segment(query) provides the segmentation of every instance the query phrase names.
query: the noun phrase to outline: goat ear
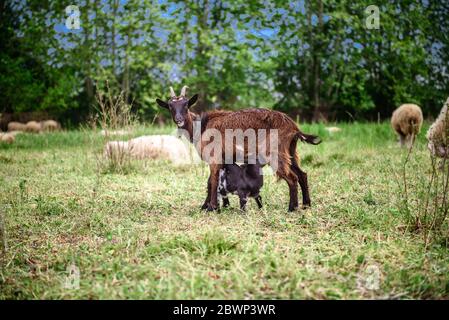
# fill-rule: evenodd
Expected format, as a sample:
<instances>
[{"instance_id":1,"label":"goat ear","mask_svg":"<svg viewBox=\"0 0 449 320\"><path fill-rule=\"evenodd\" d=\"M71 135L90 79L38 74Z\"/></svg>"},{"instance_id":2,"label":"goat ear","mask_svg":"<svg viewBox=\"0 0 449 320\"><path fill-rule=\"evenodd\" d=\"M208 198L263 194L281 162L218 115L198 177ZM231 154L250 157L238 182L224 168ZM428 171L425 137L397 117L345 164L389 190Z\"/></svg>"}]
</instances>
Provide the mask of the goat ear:
<instances>
[{"instance_id":1,"label":"goat ear","mask_svg":"<svg viewBox=\"0 0 449 320\"><path fill-rule=\"evenodd\" d=\"M198 98L198 94L196 94L190 98L188 102L188 108L189 108L196 103Z\"/></svg>"},{"instance_id":2,"label":"goat ear","mask_svg":"<svg viewBox=\"0 0 449 320\"><path fill-rule=\"evenodd\" d=\"M159 99L156 99L157 104L162 107L168 109L169 106L167 105L169 104Z\"/></svg>"}]
</instances>

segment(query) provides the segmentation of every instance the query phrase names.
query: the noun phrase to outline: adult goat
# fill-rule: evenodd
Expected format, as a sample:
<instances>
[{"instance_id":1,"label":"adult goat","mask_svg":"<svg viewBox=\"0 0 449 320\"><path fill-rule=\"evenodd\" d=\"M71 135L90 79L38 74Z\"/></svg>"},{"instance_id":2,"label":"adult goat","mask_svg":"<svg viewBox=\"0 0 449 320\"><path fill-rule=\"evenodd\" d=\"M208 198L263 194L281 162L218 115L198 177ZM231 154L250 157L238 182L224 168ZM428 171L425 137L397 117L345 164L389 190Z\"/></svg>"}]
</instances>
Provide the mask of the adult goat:
<instances>
[{"instance_id":1,"label":"adult goat","mask_svg":"<svg viewBox=\"0 0 449 320\"><path fill-rule=\"evenodd\" d=\"M228 155L232 156L231 163L240 155L244 162L251 163L248 159L256 153L258 157L258 161L263 164L268 163L276 174L287 182L290 196L289 211L293 211L298 208L298 182L301 188L303 199L303 206L308 207L311 203L309 194L307 174L299 168L299 158L296 149L298 140L317 145L321 142L319 137L301 132L294 121L284 113L272 110L255 108L236 111L212 111L197 115L188 109L195 104L198 98L197 94L188 99L186 95L187 86L183 86L179 96L176 95L172 87L170 87L170 99L166 102L160 99L156 99L158 105L169 110L178 128L183 130L189 139L194 143L201 158L209 164L210 174L208 181L208 194L202 208L209 210L218 210L217 189L219 178L219 172L224 162L229 163ZM229 132L239 132L244 134L252 130L264 131L264 135L252 149L250 142L237 144L231 134L231 140L227 139ZM265 152L262 160L260 156L261 152ZM200 124L200 131L194 129Z\"/></svg>"}]
</instances>

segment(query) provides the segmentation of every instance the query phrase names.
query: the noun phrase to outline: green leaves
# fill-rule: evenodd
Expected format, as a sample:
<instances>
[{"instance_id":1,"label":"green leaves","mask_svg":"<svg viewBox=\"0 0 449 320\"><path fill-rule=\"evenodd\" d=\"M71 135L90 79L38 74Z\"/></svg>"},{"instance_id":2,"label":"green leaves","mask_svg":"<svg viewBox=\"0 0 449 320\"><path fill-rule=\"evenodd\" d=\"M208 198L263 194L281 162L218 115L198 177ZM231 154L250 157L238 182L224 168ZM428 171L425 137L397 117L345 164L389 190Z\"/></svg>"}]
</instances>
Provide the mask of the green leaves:
<instances>
[{"instance_id":1,"label":"green leaves","mask_svg":"<svg viewBox=\"0 0 449 320\"><path fill-rule=\"evenodd\" d=\"M329 0L303 2L234 0L230 1L129 0L125 2L114 0L93 0L80 3L81 30L66 30L64 23L66 2L57 0L41 4L15 2L0 13L0 50L1 91L7 93L0 97L1 111L19 111L39 109L60 110L79 108L80 112L90 112L96 87L101 87L107 79L115 91L123 91L139 112L153 118L155 110L152 99L164 94L170 85L177 87L187 85L201 96L196 111L217 107L236 108L255 106L274 107L292 114L301 114L303 118L338 117L350 113L360 117L370 117L379 113L386 118L399 103L414 101L422 105L424 112L437 112L449 90L448 57L449 12L444 4L395 1L379 1L380 30L366 28L366 8L373 3L367 0L357 2Z\"/></svg>"}]
</instances>

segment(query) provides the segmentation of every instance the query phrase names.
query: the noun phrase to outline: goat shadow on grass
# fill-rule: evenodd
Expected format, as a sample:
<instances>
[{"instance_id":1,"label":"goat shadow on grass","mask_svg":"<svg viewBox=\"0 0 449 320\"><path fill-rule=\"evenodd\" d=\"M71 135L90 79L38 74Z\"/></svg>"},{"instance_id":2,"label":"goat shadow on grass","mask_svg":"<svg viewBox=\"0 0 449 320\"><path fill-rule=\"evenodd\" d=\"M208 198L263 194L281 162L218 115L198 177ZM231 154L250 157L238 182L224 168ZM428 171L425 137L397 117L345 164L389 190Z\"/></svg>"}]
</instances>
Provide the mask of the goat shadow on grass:
<instances>
[{"instance_id":1,"label":"goat shadow on grass","mask_svg":"<svg viewBox=\"0 0 449 320\"><path fill-rule=\"evenodd\" d=\"M301 165L310 166L316 168L320 167L324 165L324 161L322 161L311 154L308 154L300 159L300 163Z\"/></svg>"},{"instance_id":2,"label":"goat shadow on grass","mask_svg":"<svg viewBox=\"0 0 449 320\"><path fill-rule=\"evenodd\" d=\"M222 215L237 215L246 216L249 214L265 214L266 212L263 208L259 210L254 202L254 209L247 205L246 211L240 210L238 202L238 198L235 200L237 201L235 205L233 206L231 201L231 206L227 207L220 206L218 210L214 211L208 211L200 209L196 207L193 208L188 210L187 215L191 216L191 217L195 216L204 215L211 215L215 214ZM265 209L265 204L264 207Z\"/></svg>"}]
</instances>

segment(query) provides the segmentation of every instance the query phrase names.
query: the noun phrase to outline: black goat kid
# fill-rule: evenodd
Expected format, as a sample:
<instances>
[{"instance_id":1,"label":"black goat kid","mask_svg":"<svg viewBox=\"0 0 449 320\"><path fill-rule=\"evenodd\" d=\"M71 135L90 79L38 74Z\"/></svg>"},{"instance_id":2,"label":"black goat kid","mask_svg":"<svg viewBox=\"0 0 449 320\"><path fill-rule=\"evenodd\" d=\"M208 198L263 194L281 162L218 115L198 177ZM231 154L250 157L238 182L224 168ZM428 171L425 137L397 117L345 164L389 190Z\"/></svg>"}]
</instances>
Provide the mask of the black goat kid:
<instances>
[{"instance_id":1,"label":"black goat kid","mask_svg":"<svg viewBox=\"0 0 449 320\"><path fill-rule=\"evenodd\" d=\"M263 176L261 173L261 166L258 164L244 164L240 166L236 164L225 164L221 170L220 168L219 179L219 184L217 190L218 197L223 199L223 207L229 206L229 200L226 196L230 193L238 195L240 200L240 209L245 210L248 197L254 198L259 208L262 208L262 199L259 192L263 184Z\"/></svg>"}]
</instances>

